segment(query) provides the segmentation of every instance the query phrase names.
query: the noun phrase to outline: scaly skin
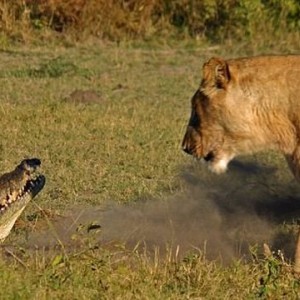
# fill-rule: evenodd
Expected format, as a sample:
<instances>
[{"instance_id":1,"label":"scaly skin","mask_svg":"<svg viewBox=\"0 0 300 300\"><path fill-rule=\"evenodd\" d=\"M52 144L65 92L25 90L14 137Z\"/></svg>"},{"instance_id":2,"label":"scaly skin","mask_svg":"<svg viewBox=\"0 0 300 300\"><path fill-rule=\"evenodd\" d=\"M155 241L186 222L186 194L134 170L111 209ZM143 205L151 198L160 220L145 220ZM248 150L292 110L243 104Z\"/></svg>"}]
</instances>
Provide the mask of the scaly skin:
<instances>
[{"instance_id":1,"label":"scaly skin","mask_svg":"<svg viewBox=\"0 0 300 300\"><path fill-rule=\"evenodd\" d=\"M45 182L45 177L42 175L35 175L36 169L40 166L41 162L38 158L34 158L32 159L25 159L11 172L3 174L0 178L0 241L2 242L9 234L16 221L19 217L31 199L32 199L43 189Z\"/></svg>"}]
</instances>

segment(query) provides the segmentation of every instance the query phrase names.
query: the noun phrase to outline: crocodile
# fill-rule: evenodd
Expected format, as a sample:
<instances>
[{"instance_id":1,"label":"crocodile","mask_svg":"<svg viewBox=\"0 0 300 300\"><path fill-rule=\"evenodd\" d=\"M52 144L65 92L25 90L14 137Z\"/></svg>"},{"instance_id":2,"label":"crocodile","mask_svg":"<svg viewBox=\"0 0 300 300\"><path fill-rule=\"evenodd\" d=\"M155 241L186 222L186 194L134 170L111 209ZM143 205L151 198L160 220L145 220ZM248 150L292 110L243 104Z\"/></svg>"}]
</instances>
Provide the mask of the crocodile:
<instances>
[{"instance_id":1,"label":"crocodile","mask_svg":"<svg viewBox=\"0 0 300 300\"><path fill-rule=\"evenodd\" d=\"M45 184L45 176L36 172L37 168L41 165L41 160L37 158L23 159L18 166L13 171L3 174L0 178L0 242L3 242L9 234L15 223L27 205L43 188Z\"/></svg>"}]
</instances>

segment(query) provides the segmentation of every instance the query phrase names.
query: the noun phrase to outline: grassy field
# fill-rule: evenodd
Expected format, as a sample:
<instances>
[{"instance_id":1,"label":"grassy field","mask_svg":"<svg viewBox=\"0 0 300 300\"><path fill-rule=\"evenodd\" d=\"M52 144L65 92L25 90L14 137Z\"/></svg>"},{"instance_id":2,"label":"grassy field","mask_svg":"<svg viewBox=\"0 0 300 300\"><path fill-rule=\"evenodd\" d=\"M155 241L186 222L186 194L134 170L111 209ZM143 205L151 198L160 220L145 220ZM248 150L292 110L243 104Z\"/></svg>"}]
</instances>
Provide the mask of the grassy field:
<instances>
[{"instance_id":1,"label":"grassy field","mask_svg":"<svg viewBox=\"0 0 300 300\"><path fill-rule=\"evenodd\" d=\"M294 245L296 215L300 208L296 201L289 201L300 194L282 159L273 153L257 156L249 162L233 166L232 173L219 177L210 174L179 149L189 114L189 100L200 82L202 62L209 57L215 55L233 56L258 53L248 49L241 51L239 47L202 47L196 44L114 44L93 43L79 46L65 47L56 46L8 48L0 52L0 86L1 92L0 115L0 149L1 153L0 168L3 172L10 170L24 157L39 157L43 162L42 171L47 176L47 183L41 194L27 208L10 236L2 246L2 258L0 263L1 299L264 299L299 299L300 282L291 271L292 250L278 251ZM149 230L142 231L142 235L131 239L131 246L125 246L125 234L142 224L144 219L148 220ZM172 222L173 218L178 226L172 248L164 238L165 224ZM212 240L212 232L219 241L215 255L211 255L209 245L205 249L205 240ZM264 258L261 249L264 241L270 243L275 253ZM154 252L135 245L142 240L154 247ZM267 204L274 205L275 209L266 206L257 214L257 207L266 200ZM225 248L230 250L230 262L221 259ZM238 250L233 246L225 247L225 243L238 244ZM104 214L109 211L102 223L98 216ZM195 250L181 252L181 240L187 250ZM165 249L160 251L155 248L156 242ZM221 199L227 206L221 209ZM256 159L263 165L257 168ZM219 200L213 205L210 199ZM271 48L265 52L276 52ZM276 207L274 199L281 205ZM202 213L195 215L198 208ZM217 204L218 214L214 215Z\"/></svg>"}]
</instances>

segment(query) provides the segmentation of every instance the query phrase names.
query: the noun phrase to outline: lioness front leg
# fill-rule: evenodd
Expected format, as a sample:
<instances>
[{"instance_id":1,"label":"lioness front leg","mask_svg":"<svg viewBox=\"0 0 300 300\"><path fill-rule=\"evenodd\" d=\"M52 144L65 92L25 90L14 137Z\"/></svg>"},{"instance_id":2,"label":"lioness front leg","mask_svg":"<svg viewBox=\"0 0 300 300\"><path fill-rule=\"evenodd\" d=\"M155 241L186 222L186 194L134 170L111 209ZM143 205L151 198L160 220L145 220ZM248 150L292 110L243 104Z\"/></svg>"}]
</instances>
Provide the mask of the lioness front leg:
<instances>
[{"instance_id":1,"label":"lioness front leg","mask_svg":"<svg viewBox=\"0 0 300 300\"><path fill-rule=\"evenodd\" d=\"M300 182L300 145L297 145L297 146L293 154L291 155L286 155L286 159L288 163L290 168L298 182ZM298 234L295 252L295 259L294 270L296 273L300 273L300 229L299 227Z\"/></svg>"}]
</instances>

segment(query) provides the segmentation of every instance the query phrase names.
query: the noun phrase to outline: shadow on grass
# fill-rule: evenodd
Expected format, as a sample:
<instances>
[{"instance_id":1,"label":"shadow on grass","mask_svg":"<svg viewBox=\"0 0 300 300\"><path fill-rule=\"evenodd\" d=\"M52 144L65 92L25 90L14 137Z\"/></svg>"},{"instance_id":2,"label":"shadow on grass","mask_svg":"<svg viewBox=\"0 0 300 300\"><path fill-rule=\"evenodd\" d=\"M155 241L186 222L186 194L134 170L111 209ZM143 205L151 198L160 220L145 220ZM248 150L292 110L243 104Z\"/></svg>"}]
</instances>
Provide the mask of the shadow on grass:
<instances>
[{"instance_id":1,"label":"shadow on grass","mask_svg":"<svg viewBox=\"0 0 300 300\"><path fill-rule=\"evenodd\" d=\"M217 231L222 237L219 242L210 237L208 239L211 245L211 248L218 252L223 259L228 260L228 255L236 258L245 257L249 257L251 246L256 245L262 250L263 243L268 243L274 251L280 250L284 253L286 258L293 259L296 240L296 236L298 229L297 223L300 213L300 186L291 175L289 180L281 181L280 170L272 167L268 167L261 165L256 162L242 161L233 161L230 166L228 173L219 176L208 173L202 169L191 167L185 170L182 175L192 196L199 199L202 203L207 201L212 206L210 211L206 210L207 214L217 213L220 219L219 227L212 228L212 232ZM229 248L225 255L225 257L223 241Z\"/></svg>"}]
</instances>

